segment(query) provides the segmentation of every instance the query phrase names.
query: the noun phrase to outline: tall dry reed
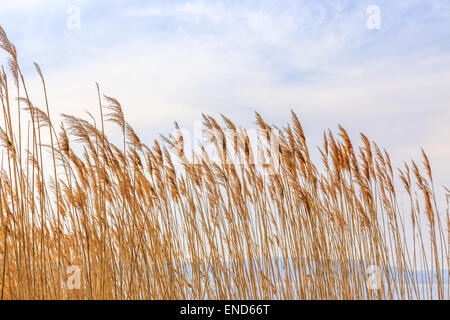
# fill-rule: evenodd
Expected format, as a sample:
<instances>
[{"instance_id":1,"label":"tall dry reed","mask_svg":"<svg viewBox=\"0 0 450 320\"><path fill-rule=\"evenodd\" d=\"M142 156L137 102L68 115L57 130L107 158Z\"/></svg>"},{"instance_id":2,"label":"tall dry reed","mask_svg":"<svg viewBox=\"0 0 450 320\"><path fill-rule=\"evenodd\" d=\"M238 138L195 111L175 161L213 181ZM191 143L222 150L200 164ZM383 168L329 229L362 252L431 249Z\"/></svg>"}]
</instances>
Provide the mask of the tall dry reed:
<instances>
[{"instance_id":1,"label":"tall dry reed","mask_svg":"<svg viewBox=\"0 0 450 320\"><path fill-rule=\"evenodd\" d=\"M424 151L422 163L405 163L401 169L395 170L387 153L361 133L361 146L354 145L343 127L336 134L329 131L324 134L320 163L313 163L302 126L295 112L288 127L279 129L268 124L256 113L256 122L266 143L258 151L265 164L259 167L254 162L255 151L246 130L239 128L223 115L223 125L210 116L204 116L204 126L211 145L215 146L219 158L212 160L206 152L193 155L185 150L183 134L178 133L154 142L152 146L145 145L126 120L120 102L98 92L98 116L86 120L64 114L62 124L52 122L45 80L37 63L36 70L41 79L45 108L40 109L32 103L17 57L16 50L0 26L0 46L8 55L8 71L2 67L0 74L0 96L3 120L0 130L1 159L0 190L0 299L345 299L448 298L448 241L450 192L446 189L446 212L442 211L436 198L430 162ZM117 146L105 134L105 122L112 122L120 129L123 139ZM70 281L80 271L80 287ZM371 281L381 274L381 281L374 287ZM372 265L377 266L374 276L367 272ZM24 117L29 119L27 129L22 126ZM405 203L398 199L406 194Z\"/></svg>"}]
</instances>

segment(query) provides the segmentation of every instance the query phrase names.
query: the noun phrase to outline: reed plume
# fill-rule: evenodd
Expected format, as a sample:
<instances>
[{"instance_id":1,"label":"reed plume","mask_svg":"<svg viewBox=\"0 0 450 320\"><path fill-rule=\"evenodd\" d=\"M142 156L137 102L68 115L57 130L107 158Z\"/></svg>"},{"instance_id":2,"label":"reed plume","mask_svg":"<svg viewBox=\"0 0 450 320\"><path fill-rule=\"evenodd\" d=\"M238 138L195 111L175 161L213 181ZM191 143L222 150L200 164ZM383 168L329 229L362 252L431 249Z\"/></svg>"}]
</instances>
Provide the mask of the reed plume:
<instances>
[{"instance_id":1,"label":"reed plume","mask_svg":"<svg viewBox=\"0 0 450 320\"><path fill-rule=\"evenodd\" d=\"M449 299L448 272L449 189L435 191L431 162L424 150L422 164L412 161L396 172L388 153L362 133L359 146L341 125L336 133L324 132L323 145L318 148L322 161L314 162L300 118L292 110L290 123L282 129L267 123L259 113L254 114L259 134L255 145L248 129L240 128L224 115L218 120L208 115L202 115L206 138L198 150L186 150L186 136L175 121L176 134L164 136L148 146L126 120L122 105L117 99L102 94L98 84L99 116L89 113L86 120L64 113L60 124L53 123L43 73L36 63L35 68L41 80L46 106L41 109L33 104L18 63L16 50L0 26L0 47L9 55L8 62L14 88L3 68L0 77L0 96L3 119L0 129L1 168L0 181L0 285L2 299L392 299ZM108 138L104 125L105 120L119 127L123 139L118 146ZM382 279L373 278L369 271L374 265ZM208 154L208 143L216 152L217 158ZM439 203L440 192L445 192L445 203ZM28 119L28 129L22 126L24 118Z\"/></svg>"}]
</instances>

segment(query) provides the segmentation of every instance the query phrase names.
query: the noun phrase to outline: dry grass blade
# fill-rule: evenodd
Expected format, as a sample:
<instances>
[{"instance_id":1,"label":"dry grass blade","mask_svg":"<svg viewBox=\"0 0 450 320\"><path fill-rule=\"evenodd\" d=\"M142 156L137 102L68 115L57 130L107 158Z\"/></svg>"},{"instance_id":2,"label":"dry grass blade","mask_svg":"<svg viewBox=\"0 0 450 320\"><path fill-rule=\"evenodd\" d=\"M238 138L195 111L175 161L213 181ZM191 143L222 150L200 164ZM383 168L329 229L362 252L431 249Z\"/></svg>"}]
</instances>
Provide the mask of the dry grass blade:
<instances>
[{"instance_id":1,"label":"dry grass blade","mask_svg":"<svg viewBox=\"0 0 450 320\"><path fill-rule=\"evenodd\" d=\"M422 149L425 175L414 161L397 172L401 187L394 185L397 178L388 153L361 133L361 146L354 143L345 129L339 125L337 133L324 132L319 164L310 156L303 127L297 115L292 111L290 123L284 129L269 125L258 112L254 119L261 135L256 147L249 130L237 127L227 116L221 115L223 123L208 115L202 115L207 142L197 150L189 150L179 124L175 122L175 134L162 137L148 146L126 120L122 106L117 99L101 94L98 86L99 120L92 112L87 120L64 114L60 125L52 124L44 77L37 63L35 69L42 81L46 112L33 105L17 62L16 51L0 26L0 47L9 54L9 65L18 90L12 94L5 71L0 74L0 98L4 123L0 129L1 168L0 181L0 287L2 299L391 299L448 299L448 240L450 192L446 187L446 209L445 213L434 189L430 160ZM104 119L119 127L124 139L117 145L108 139ZM18 104L18 123L12 121L12 100ZM29 117L29 125L22 137L21 117ZM19 114L23 104L29 113ZM207 150L214 150L217 157L208 154ZM276 144L272 138L278 132ZM51 157L43 151L51 150Z\"/></svg>"}]
</instances>

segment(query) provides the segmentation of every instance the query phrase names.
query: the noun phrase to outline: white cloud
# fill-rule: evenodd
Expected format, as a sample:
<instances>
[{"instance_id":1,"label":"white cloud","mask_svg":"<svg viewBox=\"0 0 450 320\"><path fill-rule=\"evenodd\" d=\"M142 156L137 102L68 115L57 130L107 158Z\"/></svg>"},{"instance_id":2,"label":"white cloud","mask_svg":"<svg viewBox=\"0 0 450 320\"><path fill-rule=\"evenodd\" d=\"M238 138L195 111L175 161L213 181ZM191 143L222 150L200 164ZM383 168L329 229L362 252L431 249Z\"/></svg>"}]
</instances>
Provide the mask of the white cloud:
<instances>
[{"instance_id":1,"label":"white cloud","mask_svg":"<svg viewBox=\"0 0 450 320\"><path fill-rule=\"evenodd\" d=\"M304 124L316 144L323 130L341 123L356 134L362 130L391 152L397 165L413 156L420 157L420 146L425 148L435 166L440 184L450 185L449 154L449 112L450 54L436 45L411 52L401 47L402 39L392 39L388 34L368 34L365 28L365 10L344 12L338 6L325 9L319 3L304 8L294 5L293 9L251 8L245 5L223 5L215 3L197 1L185 3L130 8L126 13L129 23L156 18L173 18L177 29L161 39L155 29L143 29L142 37L109 44L106 49L86 60L69 62L65 68L50 72L47 76L50 100L55 111L82 115L84 109L97 110L94 81L98 81L106 94L116 97L125 106L125 114L131 124L143 129L143 140L150 143L160 131L171 127L174 119L187 126L200 119L201 112L214 114L223 113L245 126L253 124L253 110L259 110L269 122L283 125L288 119L291 107L309 122ZM118 38L126 39L126 30L113 29ZM38 81L33 81L33 97L39 97ZM408 34L420 33L414 26L407 24ZM118 27L126 29L126 23L117 23ZM101 33L92 36L101 39ZM82 42L78 50L83 51Z\"/></svg>"},{"instance_id":2,"label":"white cloud","mask_svg":"<svg viewBox=\"0 0 450 320\"><path fill-rule=\"evenodd\" d=\"M72 5L82 5L90 2L87 0L28 0L0 0L0 13L4 14L7 13L15 13L22 12L20 13L46 10L55 6L59 6L63 5L67 6Z\"/></svg>"},{"instance_id":3,"label":"white cloud","mask_svg":"<svg viewBox=\"0 0 450 320\"><path fill-rule=\"evenodd\" d=\"M180 19L193 20L205 19L217 22L223 14L223 6L219 7L213 3L208 5L201 1L196 1L194 2L189 2L174 4L165 4L157 6L155 5L150 5L143 7L132 7L125 11L126 16L141 17L158 17L168 16Z\"/></svg>"},{"instance_id":4,"label":"white cloud","mask_svg":"<svg viewBox=\"0 0 450 320\"><path fill-rule=\"evenodd\" d=\"M50 0L14 0L16 1L1 0L0 2L1 8L1 12L21 11L28 10L32 10L38 6L47 4L54 1Z\"/></svg>"}]
</instances>

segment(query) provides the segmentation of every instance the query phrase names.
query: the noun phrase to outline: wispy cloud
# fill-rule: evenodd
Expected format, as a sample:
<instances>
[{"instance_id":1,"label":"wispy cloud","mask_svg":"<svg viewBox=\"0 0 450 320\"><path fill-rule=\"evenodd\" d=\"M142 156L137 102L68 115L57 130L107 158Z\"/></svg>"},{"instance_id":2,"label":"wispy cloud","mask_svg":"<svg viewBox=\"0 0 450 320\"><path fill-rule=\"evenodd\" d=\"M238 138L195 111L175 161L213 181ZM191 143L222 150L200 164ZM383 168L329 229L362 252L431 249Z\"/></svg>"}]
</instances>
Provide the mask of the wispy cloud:
<instances>
[{"instance_id":1,"label":"wispy cloud","mask_svg":"<svg viewBox=\"0 0 450 320\"><path fill-rule=\"evenodd\" d=\"M127 117L140 128L140 132L153 140L161 130L169 130L173 120L179 120L189 127L202 113L225 113L244 126L252 125L253 110L261 111L272 123L284 124L291 107L302 116L314 144L318 142L323 130L338 123L354 129L354 135L363 130L396 155L394 160L406 159L417 154L422 146L429 152L443 184L450 185L449 154L444 150L450 150L449 108L450 58L450 4L446 1L376 1L381 11L381 30L368 30L366 9L373 1L286 1L282 3L278 1L154 1L76 2L81 7L82 27L74 32L65 28L67 2L54 11L27 10L28 26L26 30L1 8L0 15L8 18L6 28L10 30L23 58L37 60L47 74L53 105L61 112L79 112L96 104L93 81L99 81L104 91L124 102Z\"/></svg>"}]
</instances>

